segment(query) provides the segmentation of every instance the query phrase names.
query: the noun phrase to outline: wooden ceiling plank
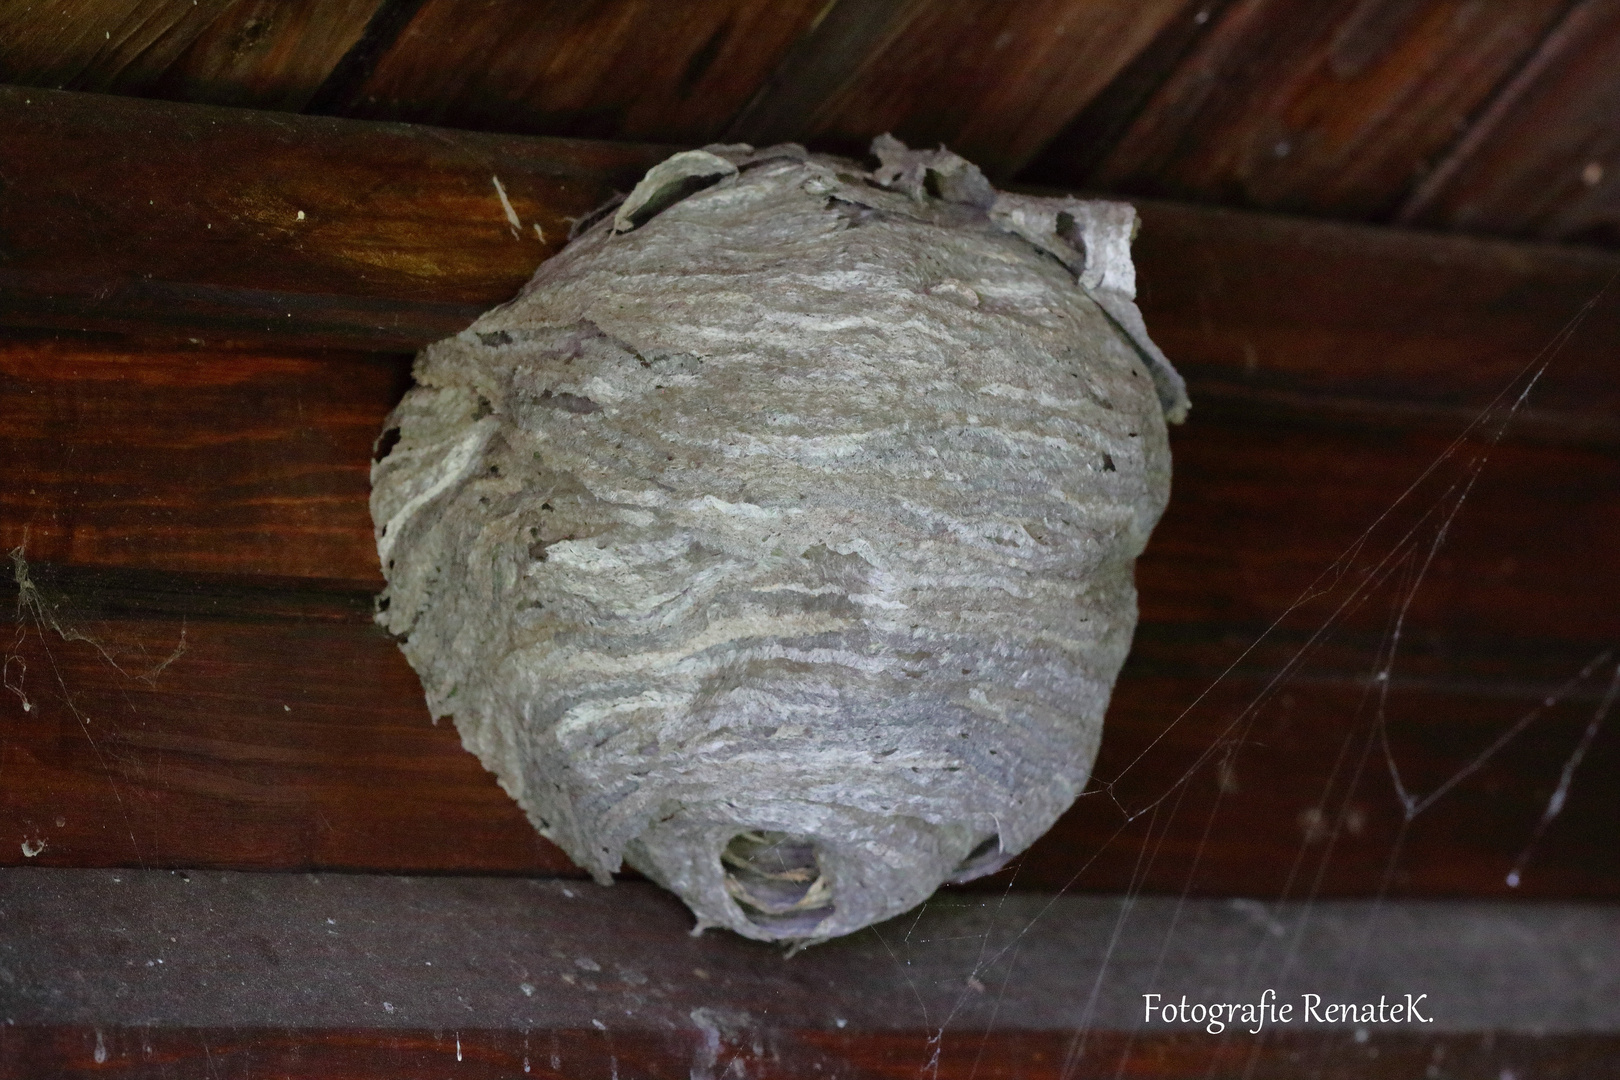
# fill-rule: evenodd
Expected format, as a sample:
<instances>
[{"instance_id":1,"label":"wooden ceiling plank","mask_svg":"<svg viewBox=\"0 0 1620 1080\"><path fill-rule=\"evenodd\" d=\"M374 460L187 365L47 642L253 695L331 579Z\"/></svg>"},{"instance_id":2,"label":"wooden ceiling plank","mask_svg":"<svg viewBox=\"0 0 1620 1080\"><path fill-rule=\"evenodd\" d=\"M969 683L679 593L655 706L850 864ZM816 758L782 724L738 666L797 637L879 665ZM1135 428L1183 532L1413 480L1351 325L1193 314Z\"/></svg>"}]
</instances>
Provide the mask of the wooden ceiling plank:
<instances>
[{"instance_id":1,"label":"wooden ceiling plank","mask_svg":"<svg viewBox=\"0 0 1620 1080\"><path fill-rule=\"evenodd\" d=\"M147 92L200 35L239 0L50 0L41 3L0 5L0 83L77 90L141 94Z\"/></svg>"},{"instance_id":2,"label":"wooden ceiling plank","mask_svg":"<svg viewBox=\"0 0 1620 1080\"><path fill-rule=\"evenodd\" d=\"M303 109L346 54L354 47L383 0L240 0L219 16L167 70L150 92L152 96L198 103L297 112Z\"/></svg>"},{"instance_id":3,"label":"wooden ceiling plank","mask_svg":"<svg viewBox=\"0 0 1620 1080\"><path fill-rule=\"evenodd\" d=\"M546 0L428 0L344 109L346 115L522 133L703 143L717 139L791 43L813 19L826 0L715 0L678 4L631 0Z\"/></svg>"},{"instance_id":4,"label":"wooden ceiling plank","mask_svg":"<svg viewBox=\"0 0 1620 1080\"><path fill-rule=\"evenodd\" d=\"M881 55L925 8L925 0L829 0L728 127L726 139L762 146L809 139L829 101Z\"/></svg>"},{"instance_id":5,"label":"wooden ceiling plank","mask_svg":"<svg viewBox=\"0 0 1620 1080\"><path fill-rule=\"evenodd\" d=\"M1013 5L970 0L943 0L935 3L905 6L877 32L865 35L860 49L815 62L837 76L822 79L813 94L792 84L777 96L798 98L798 109L783 112L769 129L771 135L861 154L872 137L888 131L915 145L947 144L999 179L1016 173L1173 20L1193 17L1186 0L1165 0L1125 5L1087 0L1041 0Z\"/></svg>"},{"instance_id":6,"label":"wooden ceiling plank","mask_svg":"<svg viewBox=\"0 0 1620 1080\"><path fill-rule=\"evenodd\" d=\"M1327 4L1300 0L1245 0L1230 7L1089 177L1070 177L1105 189L1360 219L1381 219L1395 212L1416 182L1527 57L1562 13L1569 0L1539 0L1510 4L1474 4L1456 0L1339 0Z\"/></svg>"},{"instance_id":7,"label":"wooden ceiling plank","mask_svg":"<svg viewBox=\"0 0 1620 1080\"><path fill-rule=\"evenodd\" d=\"M1055 135L1035 158L1031 159L1019 173L1020 181L1055 186L1085 186L1096 167L1129 128L1153 96L1187 58L1234 0L1206 0L1188 5L1177 18L1170 19L1155 37Z\"/></svg>"},{"instance_id":8,"label":"wooden ceiling plank","mask_svg":"<svg viewBox=\"0 0 1620 1080\"><path fill-rule=\"evenodd\" d=\"M102 350L27 341L1 350L0 440L19 465L0 478L0 549L81 565L120 565L172 570L348 579L380 584L367 505L371 451L385 417L409 383L408 358L367 355L221 353L202 350Z\"/></svg>"},{"instance_id":9,"label":"wooden ceiling plank","mask_svg":"<svg viewBox=\"0 0 1620 1080\"><path fill-rule=\"evenodd\" d=\"M318 115L342 115L353 106L381 60L389 53L423 6L424 0L381 0L359 35L310 95L303 110Z\"/></svg>"},{"instance_id":10,"label":"wooden ceiling plank","mask_svg":"<svg viewBox=\"0 0 1620 1080\"><path fill-rule=\"evenodd\" d=\"M1581 0L1545 40L1535 56L1503 90L1442 165L1411 196L1395 217L1402 224L1620 246L1620 132L1614 120L1620 113L1620 84L1613 75L1620 67L1620 4L1610 0Z\"/></svg>"}]
</instances>

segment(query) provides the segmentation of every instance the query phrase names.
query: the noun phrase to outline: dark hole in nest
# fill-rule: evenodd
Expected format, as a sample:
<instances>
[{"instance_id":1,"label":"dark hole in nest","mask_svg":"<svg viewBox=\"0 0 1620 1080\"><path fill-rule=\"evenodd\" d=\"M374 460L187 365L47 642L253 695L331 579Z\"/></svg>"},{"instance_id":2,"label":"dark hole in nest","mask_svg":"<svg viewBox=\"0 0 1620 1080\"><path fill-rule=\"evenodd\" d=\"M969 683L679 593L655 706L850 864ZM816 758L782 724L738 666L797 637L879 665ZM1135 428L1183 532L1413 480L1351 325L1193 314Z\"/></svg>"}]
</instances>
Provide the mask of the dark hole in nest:
<instances>
[{"instance_id":1,"label":"dark hole in nest","mask_svg":"<svg viewBox=\"0 0 1620 1080\"><path fill-rule=\"evenodd\" d=\"M380 462L388 456L398 443L401 437L400 427L390 427L381 434L374 446L374 461Z\"/></svg>"},{"instance_id":2,"label":"dark hole in nest","mask_svg":"<svg viewBox=\"0 0 1620 1080\"><path fill-rule=\"evenodd\" d=\"M789 933L810 933L834 911L831 886L822 871L814 841L779 832L754 831L737 834L721 853L727 891L750 921L756 924Z\"/></svg>"},{"instance_id":3,"label":"dark hole in nest","mask_svg":"<svg viewBox=\"0 0 1620 1080\"><path fill-rule=\"evenodd\" d=\"M964 858L955 870L958 879L965 875L978 876L979 872L984 872L1000 866L1004 859L999 833L992 833L980 841Z\"/></svg>"},{"instance_id":4,"label":"dark hole in nest","mask_svg":"<svg viewBox=\"0 0 1620 1080\"><path fill-rule=\"evenodd\" d=\"M1078 265L1070 268L1077 272L1086 265L1089 257L1083 232L1076 218L1070 212L1062 211L1055 216L1054 231L1056 236L1070 247L1078 261Z\"/></svg>"}]
</instances>

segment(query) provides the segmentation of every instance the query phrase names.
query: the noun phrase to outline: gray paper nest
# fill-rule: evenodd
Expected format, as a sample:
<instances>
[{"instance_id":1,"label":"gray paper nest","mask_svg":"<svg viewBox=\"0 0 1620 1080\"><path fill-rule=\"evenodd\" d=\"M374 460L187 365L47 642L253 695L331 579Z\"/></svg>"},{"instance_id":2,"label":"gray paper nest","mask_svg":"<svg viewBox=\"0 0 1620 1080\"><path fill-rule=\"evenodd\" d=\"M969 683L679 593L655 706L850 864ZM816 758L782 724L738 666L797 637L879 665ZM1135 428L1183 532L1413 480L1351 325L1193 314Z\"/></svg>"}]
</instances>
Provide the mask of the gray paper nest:
<instances>
[{"instance_id":1,"label":"gray paper nest","mask_svg":"<svg viewBox=\"0 0 1620 1080\"><path fill-rule=\"evenodd\" d=\"M1182 382L1148 337L1134 302L1131 206L996 193L975 167L949 152L911 151L887 136L874 143L878 170L788 147L716 146L671 157L539 270L520 296L418 356L415 386L389 420L398 440L373 469L372 517L388 586L378 612L421 677L432 713L453 716L463 740L544 833L603 884L626 862L680 895L705 925L765 940L819 940L852 931L914 907L942 884L991 873L1041 835L1084 787L1137 615L1131 570L1169 496L1167 424L1188 408Z\"/></svg>"}]
</instances>

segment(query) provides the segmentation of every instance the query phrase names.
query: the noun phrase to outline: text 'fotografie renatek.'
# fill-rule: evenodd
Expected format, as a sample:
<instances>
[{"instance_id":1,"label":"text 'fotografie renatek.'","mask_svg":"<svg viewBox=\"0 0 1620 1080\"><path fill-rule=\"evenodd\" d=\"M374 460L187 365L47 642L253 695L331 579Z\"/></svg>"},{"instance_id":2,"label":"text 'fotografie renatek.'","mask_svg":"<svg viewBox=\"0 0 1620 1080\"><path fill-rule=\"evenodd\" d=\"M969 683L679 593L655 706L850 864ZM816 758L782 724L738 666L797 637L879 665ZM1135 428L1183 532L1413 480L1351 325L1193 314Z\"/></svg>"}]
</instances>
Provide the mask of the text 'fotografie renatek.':
<instances>
[{"instance_id":1,"label":"text 'fotografie renatek.'","mask_svg":"<svg viewBox=\"0 0 1620 1080\"><path fill-rule=\"evenodd\" d=\"M1392 1001L1384 994L1375 1002L1325 1002L1321 994L1301 993L1297 1009L1294 1003L1281 1001L1273 990L1267 989L1257 1000L1245 1002L1188 1002L1185 994L1177 1001L1165 1001L1165 994L1144 993L1144 1023L1199 1024L1212 1034L1222 1033L1228 1025L1245 1027L1251 1034L1257 1034L1269 1024L1373 1025L1432 1023L1432 1018L1421 1011L1427 994L1406 994Z\"/></svg>"}]
</instances>

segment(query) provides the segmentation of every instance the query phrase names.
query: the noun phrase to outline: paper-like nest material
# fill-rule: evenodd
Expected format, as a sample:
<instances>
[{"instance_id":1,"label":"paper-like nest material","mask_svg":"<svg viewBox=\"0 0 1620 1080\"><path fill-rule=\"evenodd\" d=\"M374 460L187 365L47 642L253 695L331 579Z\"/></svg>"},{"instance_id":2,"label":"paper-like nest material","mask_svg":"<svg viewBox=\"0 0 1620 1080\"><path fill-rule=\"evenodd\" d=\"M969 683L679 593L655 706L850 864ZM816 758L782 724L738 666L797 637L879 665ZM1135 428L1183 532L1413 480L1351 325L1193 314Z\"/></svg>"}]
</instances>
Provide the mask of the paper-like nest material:
<instances>
[{"instance_id":1,"label":"paper-like nest material","mask_svg":"<svg viewBox=\"0 0 1620 1080\"><path fill-rule=\"evenodd\" d=\"M463 739L543 833L604 884L626 862L680 895L705 925L767 940L816 940L852 931L914 907L943 882L988 874L1041 835L1084 787L1137 615L1131 570L1169 496L1167 423L1187 410L1182 382L1149 339L1134 301L1131 206L996 193L974 166L947 152L914 151L883 137L876 172L794 147L716 146L671 157L542 267L519 297L423 352L373 471L372 515L388 588L378 612L421 677L433 714L453 716Z\"/></svg>"}]
</instances>

